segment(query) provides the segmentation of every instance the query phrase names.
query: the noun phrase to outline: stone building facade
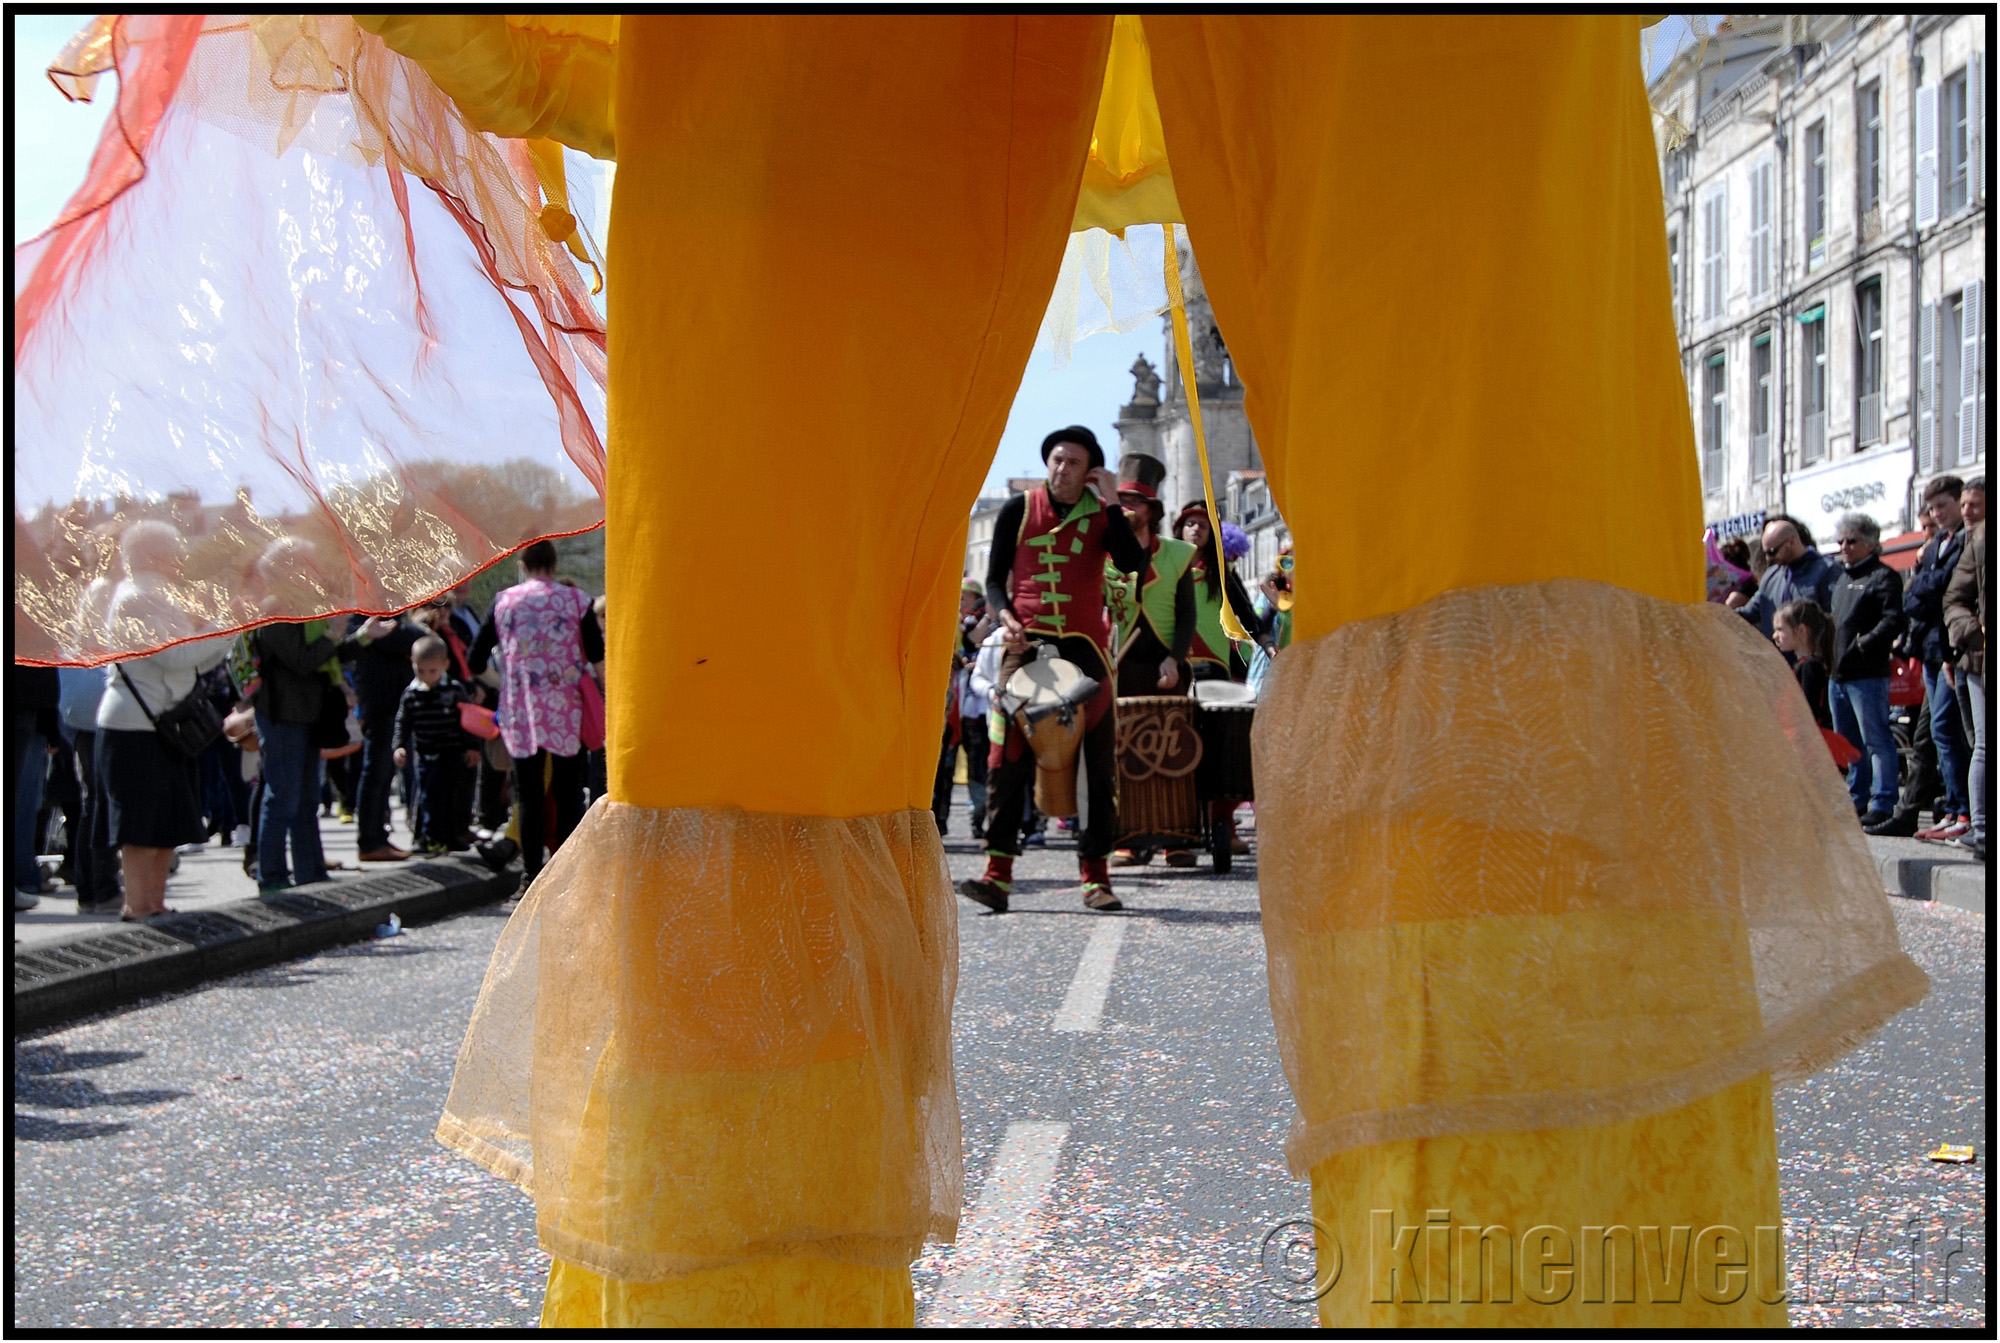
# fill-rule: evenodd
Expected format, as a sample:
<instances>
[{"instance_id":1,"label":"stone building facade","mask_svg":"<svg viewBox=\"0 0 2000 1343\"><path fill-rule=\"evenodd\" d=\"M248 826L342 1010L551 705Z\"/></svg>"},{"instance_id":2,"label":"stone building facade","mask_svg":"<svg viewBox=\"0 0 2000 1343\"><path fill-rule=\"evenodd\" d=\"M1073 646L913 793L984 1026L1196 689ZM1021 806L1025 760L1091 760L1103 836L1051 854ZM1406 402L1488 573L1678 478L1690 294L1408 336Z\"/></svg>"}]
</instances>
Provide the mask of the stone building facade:
<instances>
[{"instance_id":1,"label":"stone building facade","mask_svg":"<svg viewBox=\"0 0 2000 1343\"><path fill-rule=\"evenodd\" d=\"M1189 326L1192 359L1217 506L1229 513L1224 500L1231 471L1262 468L1262 464L1243 405L1243 389L1217 325L1184 231L1177 231L1177 245ZM1137 451L1158 457L1168 469L1160 492L1170 520L1188 501L1202 497L1199 463L1169 317L1163 318L1163 362L1158 370L1142 357L1134 367L1135 393L1116 423L1120 452Z\"/></svg>"},{"instance_id":2,"label":"stone building facade","mask_svg":"<svg viewBox=\"0 0 2000 1343\"><path fill-rule=\"evenodd\" d=\"M1706 518L1722 535L1753 533L1767 512L1788 511L1829 542L1832 520L1851 507L1873 513L1889 537L1917 526L1921 483L1939 471L1983 472L1988 397L1985 138L1985 20L1977 15L1859 15L1737 16L1721 26L1703 51L1685 51L1653 82L1676 321L1700 456Z\"/></svg>"}]
</instances>

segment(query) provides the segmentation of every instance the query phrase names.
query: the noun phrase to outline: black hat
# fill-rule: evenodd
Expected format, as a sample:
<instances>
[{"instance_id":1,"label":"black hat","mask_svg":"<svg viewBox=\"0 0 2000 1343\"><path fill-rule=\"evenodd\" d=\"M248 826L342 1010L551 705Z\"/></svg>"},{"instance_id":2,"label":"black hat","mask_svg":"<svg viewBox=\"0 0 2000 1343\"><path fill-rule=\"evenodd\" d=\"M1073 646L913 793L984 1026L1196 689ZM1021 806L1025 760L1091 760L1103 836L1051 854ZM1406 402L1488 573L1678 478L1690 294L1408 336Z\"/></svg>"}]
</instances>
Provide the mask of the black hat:
<instances>
[{"instance_id":1,"label":"black hat","mask_svg":"<svg viewBox=\"0 0 2000 1343\"><path fill-rule=\"evenodd\" d=\"M1159 459L1148 454L1136 452L1126 452L1121 454L1119 474L1121 492L1136 485L1139 492L1150 498L1157 499L1159 486L1167 476L1167 467Z\"/></svg>"},{"instance_id":2,"label":"black hat","mask_svg":"<svg viewBox=\"0 0 2000 1343\"><path fill-rule=\"evenodd\" d=\"M1056 443L1068 442L1084 448L1088 451L1092 468L1102 468L1105 464L1105 456L1093 432L1084 426L1072 425L1049 434L1044 440L1041 449L1041 458L1045 465Z\"/></svg>"}]
</instances>

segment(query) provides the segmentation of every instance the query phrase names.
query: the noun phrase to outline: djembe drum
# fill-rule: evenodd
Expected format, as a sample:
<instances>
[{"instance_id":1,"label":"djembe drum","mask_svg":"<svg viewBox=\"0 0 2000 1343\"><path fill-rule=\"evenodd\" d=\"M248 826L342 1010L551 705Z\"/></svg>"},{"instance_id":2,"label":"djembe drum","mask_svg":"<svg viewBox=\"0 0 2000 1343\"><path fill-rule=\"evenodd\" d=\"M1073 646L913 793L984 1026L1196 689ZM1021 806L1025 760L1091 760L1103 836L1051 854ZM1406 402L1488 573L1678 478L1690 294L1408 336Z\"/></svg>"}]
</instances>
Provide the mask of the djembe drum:
<instances>
[{"instance_id":1,"label":"djembe drum","mask_svg":"<svg viewBox=\"0 0 2000 1343\"><path fill-rule=\"evenodd\" d=\"M1155 847L1184 848L1200 842L1205 835L1204 814L1197 798L1195 775L1204 751L1195 725L1193 700L1178 695L1125 697L1117 700L1117 738L1119 847L1142 848Z\"/></svg>"},{"instance_id":2,"label":"djembe drum","mask_svg":"<svg viewBox=\"0 0 2000 1343\"><path fill-rule=\"evenodd\" d=\"M1256 706L1256 694L1246 685L1220 680L1200 681L1194 685L1195 725L1204 751L1194 779L1203 814L1208 816L1208 842L1216 873L1227 873L1232 865L1230 813L1238 803L1255 798L1250 739Z\"/></svg>"},{"instance_id":3,"label":"djembe drum","mask_svg":"<svg viewBox=\"0 0 2000 1343\"><path fill-rule=\"evenodd\" d=\"M1099 683L1086 675L1076 664L1056 656L1052 645L1042 645L1036 660L1021 667L1009 677L1000 705L1021 730L1036 761L1035 805L1045 816L1074 816L1078 813L1076 781L1077 758L1085 731L1085 706L1099 691Z\"/></svg>"}]
</instances>

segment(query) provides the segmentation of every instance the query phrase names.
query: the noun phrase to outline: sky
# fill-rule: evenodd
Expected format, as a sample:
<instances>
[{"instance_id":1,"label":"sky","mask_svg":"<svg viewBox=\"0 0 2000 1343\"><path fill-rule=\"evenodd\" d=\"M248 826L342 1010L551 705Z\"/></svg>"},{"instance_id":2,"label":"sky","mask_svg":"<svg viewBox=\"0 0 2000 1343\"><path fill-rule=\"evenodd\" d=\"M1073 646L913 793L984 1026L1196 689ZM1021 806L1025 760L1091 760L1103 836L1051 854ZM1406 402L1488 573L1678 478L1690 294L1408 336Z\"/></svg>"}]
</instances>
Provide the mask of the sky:
<instances>
[{"instance_id":1,"label":"sky","mask_svg":"<svg viewBox=\"0 0 2000 1343\"><path fill-rule=\"evenodd\" d=\"M16 192L12 225L16 244L49 225L81 181L115 94L115 80L106 77L93 104L71 104L55 91L43 72L62 46L92 18L90 14L12 16L15 35L13 131ZM1031 357L981 495L1003 494L1008 477L1042 474L1038 445L1048 431L1078 422L1091 428L1115 459L1117 437L1112 423L1133 389L1129 369L1142 351L1159 367L1166 351L1162 325L1153 321L1128 334L1107 332L1078 341L1067 368L1055 369L1053 354L1041 350ZM1671 17L1656 36L1656 64L1670 57L1678 42L1686 40L1685 21Z\"/></svg>"}]
</instances>

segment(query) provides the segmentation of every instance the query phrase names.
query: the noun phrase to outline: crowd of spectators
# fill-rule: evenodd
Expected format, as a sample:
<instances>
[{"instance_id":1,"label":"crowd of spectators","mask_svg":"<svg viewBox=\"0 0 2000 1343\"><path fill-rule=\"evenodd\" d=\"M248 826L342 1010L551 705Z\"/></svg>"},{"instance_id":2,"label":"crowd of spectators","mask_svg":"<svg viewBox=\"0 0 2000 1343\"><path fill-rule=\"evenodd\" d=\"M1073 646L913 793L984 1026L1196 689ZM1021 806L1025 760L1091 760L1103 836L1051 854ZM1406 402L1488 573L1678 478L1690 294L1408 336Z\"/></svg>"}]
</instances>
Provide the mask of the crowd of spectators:
<instances>
[{"instance_id":1,"label":"crowd of spectators","mask_svg":"<svg viewBox=\"0 0 2000 1343\"><path fill-rule=\"evenodd\" d=\"M1724 542L1717 551L1730 577L1720 599L1768 635L1785 654L1846 781L1858 820L1867 833L1952 843L1986 857L1988 811L1984 637L1991 617L1985 547L1986 483L1943 474L1925 485L1922 513L1925 541L1907 577L1884 561L1880 526L1870 514L1850 511L1837 521L1831 556L1819 552L1806 525L1784 514L1769 519L1761 533L1761 567L1746 547ZM1898 739L1897 707L1909 708L1908 725Z\"/></svg>"},{"instance_id":2,"label":"crowd of spectators","mask_svg":"<svg viewBox=\"0 0 2000 1343\"><path fill-rule=\"evenodd\" d=\"M320 826L329 818L356 825L358 861L373 864L468 850L504 863L518 848L530 879L581 819L588 797L602 794L602 605L558 575L555 547L540 541L519 553L520 582L499 592L484 620L472 610L467 586L398 615L269 622L240 633L205 636L165 595L186 552L173 526L149 519L132 525L121 540L121 580L91 591L90 614L115 628L139 628L160 651L97 669L13 667L9 695L9 766L16 788L13 909L31 908L69 883L80 911L138 921L167 913L166 884L182 853L214 843L243 848L243 869L263 896L330 879ZM309 545L279 540L257 562L266 591L279 594L313 562ZM412 836L409 848L392 843L393 804L399 793ZM37 859L45 852L61 853L52 874Z\"/></svg>"}]
</instances>

